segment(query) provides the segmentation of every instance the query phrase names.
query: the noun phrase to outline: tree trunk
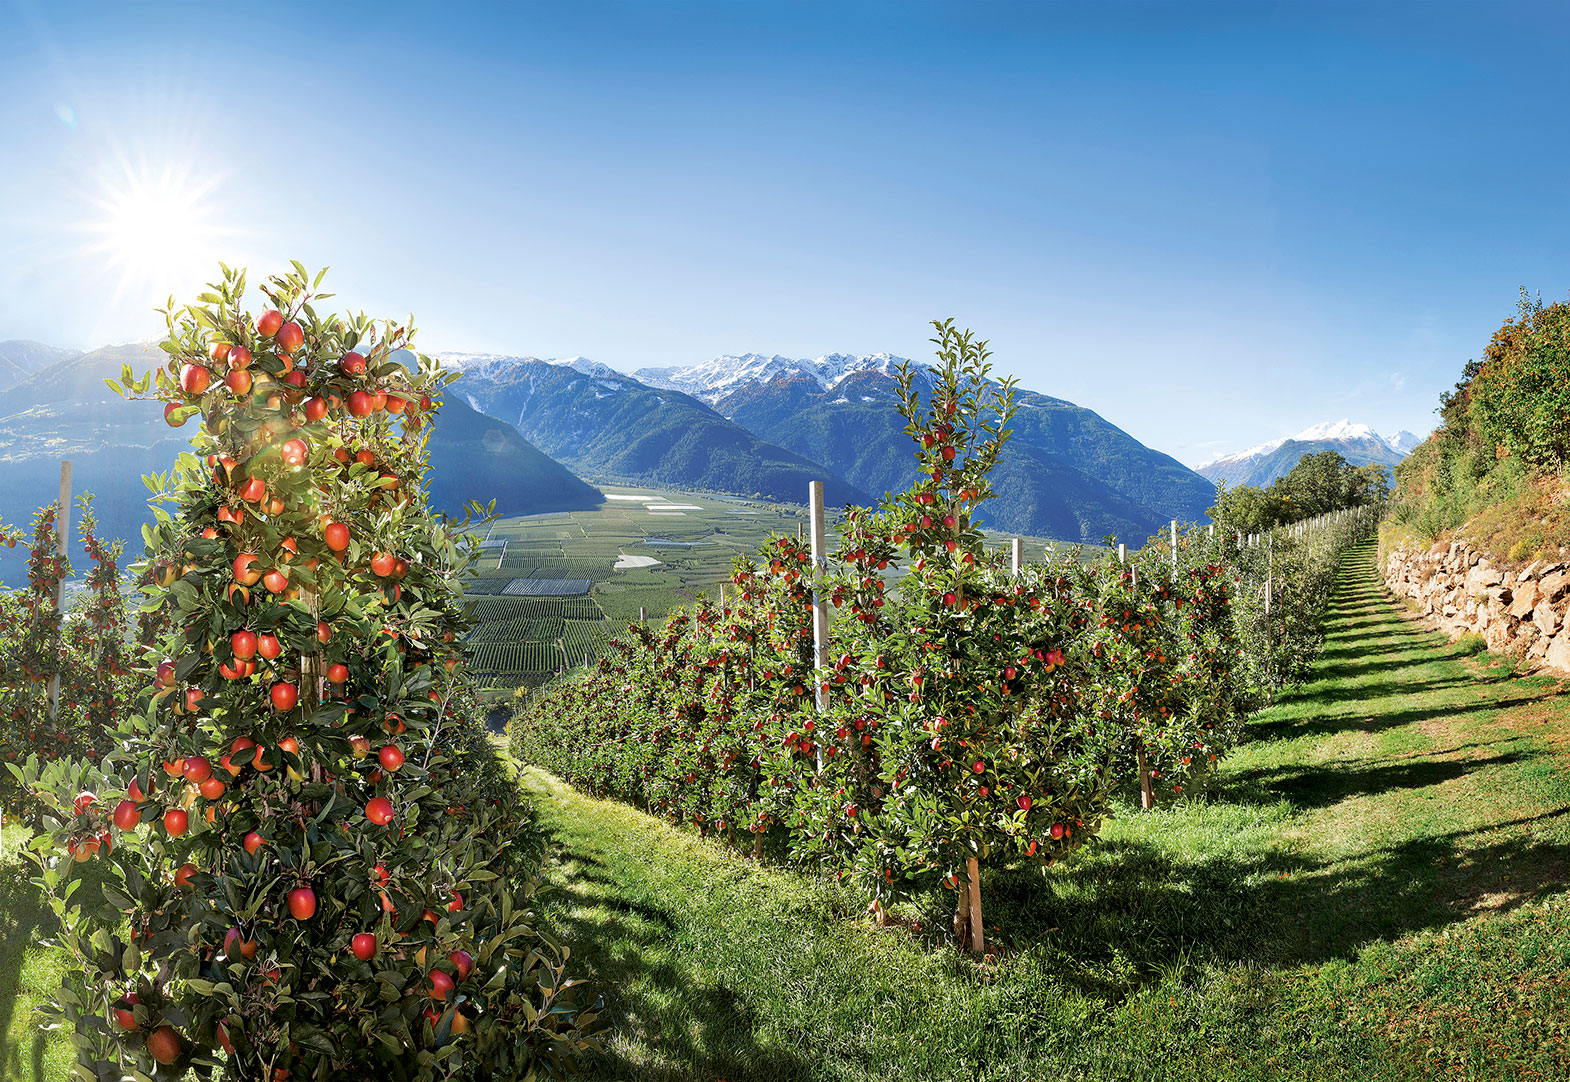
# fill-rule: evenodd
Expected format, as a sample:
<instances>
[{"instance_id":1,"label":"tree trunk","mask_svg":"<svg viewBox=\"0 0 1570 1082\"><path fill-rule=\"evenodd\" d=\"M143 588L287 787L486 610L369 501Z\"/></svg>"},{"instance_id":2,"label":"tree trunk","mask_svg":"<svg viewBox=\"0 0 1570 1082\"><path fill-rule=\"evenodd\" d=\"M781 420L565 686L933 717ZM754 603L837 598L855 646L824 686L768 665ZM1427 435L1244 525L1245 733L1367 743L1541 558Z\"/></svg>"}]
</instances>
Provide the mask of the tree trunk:
<instances>
[{"instance_id":1,"label":"tree trunk","mask_svg":"<svg viewBox=\"0 0 1570 1082\"><path fill-rule=\"evenodd\" d=\"M761 861L763 841L763 833L760 831L755 832L755 838L753 846L752 856L755 861Z\"/></svg>"},{"instance_id":2,"label":"tree trunk","mask_svg":"<svg viewBox=\"0 0 1570 1082\"><path fill-rule=\"evenodd\" d=\"M1145 750L1142 743L1138 746L1138 763L1140 776L1141 794L1141 808L1146 811L1154 809L1155 801Z\"/></svg>"}]
</instances>

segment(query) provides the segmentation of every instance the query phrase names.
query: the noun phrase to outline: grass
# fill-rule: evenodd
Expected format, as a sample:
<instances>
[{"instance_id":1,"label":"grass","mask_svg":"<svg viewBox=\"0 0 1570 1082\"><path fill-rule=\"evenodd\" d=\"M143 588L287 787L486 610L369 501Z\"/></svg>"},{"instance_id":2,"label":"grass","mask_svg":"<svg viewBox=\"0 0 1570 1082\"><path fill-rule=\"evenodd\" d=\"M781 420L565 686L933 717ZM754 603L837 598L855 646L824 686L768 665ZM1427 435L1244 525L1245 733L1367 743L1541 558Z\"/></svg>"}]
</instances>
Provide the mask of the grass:
<instances>
[{"instance_id":1,"label":"grass","mask_svg":"<svg viewBox=\"0 0 1570 1082\"><path fill-rule=\"evenodd\" d=\"M1570 850L1570 700L1555 680L1514 677L1508 659L1469 656L1410 622L1375 583L1371 545L1347 559L1324 653L1312 679L1261 716L1208 795L1144 814L1124 806L1091 853L1046 877L1006 868L985 880L987 915L1005 949L997 964L978 966L903 930L872 929L852 898L817 880L751 863L619 804L591 800L534 771L524 775L559 846L546 913L603 992L617 1028L591 1076L620 1079L1263 1079L1570 1078Z\"/></svg>"},{"instance_id":2,"label":"grass","mask_svg":"<svg viewBox=\"0 0 1570 1082\"><path fill-rule=\"evenodd\" d=\"M62 956L58 951L38 946L37 941L53 923L53 917L41 903L36 889L29 881L34 867L17 854L17 849L25 840L25 830L7 824L0 832L0 1082L52 1082L69 1077L73 1058L67 1042L60 1036L39 1034L31 1012L60 985Z\"/></svg>"}]
</instances>

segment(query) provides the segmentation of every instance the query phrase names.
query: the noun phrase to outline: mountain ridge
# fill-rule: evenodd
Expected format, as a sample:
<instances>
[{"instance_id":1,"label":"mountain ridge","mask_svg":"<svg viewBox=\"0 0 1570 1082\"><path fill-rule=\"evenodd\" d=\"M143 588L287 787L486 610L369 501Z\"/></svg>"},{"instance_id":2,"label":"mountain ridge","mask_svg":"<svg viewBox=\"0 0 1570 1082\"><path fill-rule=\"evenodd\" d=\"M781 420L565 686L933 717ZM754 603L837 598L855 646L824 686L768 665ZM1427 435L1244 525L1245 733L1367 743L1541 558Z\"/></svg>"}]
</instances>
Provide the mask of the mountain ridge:
<instances>
[{"instance_id":1,"label":"mountain ridge","mask_svg":"<svg viewBox=\"0 0 1570 1082\"><path fill-rule=\"evenodd\" d=\"M1423 440L1403 429L1391 437L1384 437L1367 425L1344 419L1315 424L1292 436L1277 439L1216 458L1196 468L1196 472L1213 481L1262 487L1287 474L1303 455L1333 450L1354 465L1380 465L1391 469Z\"/></svg>"}]
</instances>

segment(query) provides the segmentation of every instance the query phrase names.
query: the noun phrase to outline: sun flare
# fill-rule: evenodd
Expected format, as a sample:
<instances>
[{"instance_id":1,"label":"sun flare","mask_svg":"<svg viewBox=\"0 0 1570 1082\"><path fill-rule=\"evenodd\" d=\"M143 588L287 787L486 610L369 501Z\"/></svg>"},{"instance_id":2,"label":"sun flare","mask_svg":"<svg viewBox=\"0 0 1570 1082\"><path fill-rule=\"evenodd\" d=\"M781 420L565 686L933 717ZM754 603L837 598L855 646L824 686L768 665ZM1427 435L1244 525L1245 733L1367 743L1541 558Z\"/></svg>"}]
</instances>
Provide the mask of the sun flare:
<instances>
[{"instance_id":1,"label":"sun flare","mask_svg":"<svg viewBox=\"0 0 1570 1082\"><path fill-rule=\"evenodd\" d=\"M116 295L138 295L154 301L201 281L223 256L222 242L232 231L220 227L211 182L198 182L190 169L168 164L158 167L123 165L92 199L95 214L84 226L89 253L116 282Z\"/></svg>"}]
</instances>

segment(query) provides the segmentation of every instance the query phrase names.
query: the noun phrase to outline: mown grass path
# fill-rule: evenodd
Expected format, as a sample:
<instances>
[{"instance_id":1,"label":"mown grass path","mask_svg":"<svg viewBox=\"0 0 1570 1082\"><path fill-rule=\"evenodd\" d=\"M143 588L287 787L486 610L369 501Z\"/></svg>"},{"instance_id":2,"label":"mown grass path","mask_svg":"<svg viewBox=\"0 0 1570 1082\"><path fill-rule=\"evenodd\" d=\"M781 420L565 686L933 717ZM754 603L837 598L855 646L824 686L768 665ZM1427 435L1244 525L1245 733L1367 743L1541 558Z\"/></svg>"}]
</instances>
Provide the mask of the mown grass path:
<instances>
[{"instance_id":1,"label":"mown grass path","mask_svg":"<svg viewBox=\"0 0 1570 1082\"><path fill-rule=\"evenodd\" d=\"M1144 814L1125 804L1093 852L1047 875L1008 869L986 879L987 916L1007 948L999 965L978 968L902 929L873 930L848 895L789 871L760 867L618 804L587 799L537 771L524 775L560 848L544 910L604 994L617 1029L594 1074L624 1079L1051 1079L1072 1078L1570 1079L1570 699L1556 680L1514 677L1508 660L1473 657L1414 624L1378 585L1371 544L1349 554L1314 677L1260 716L1207 795Z\"/></svg>"}]
</instances>

